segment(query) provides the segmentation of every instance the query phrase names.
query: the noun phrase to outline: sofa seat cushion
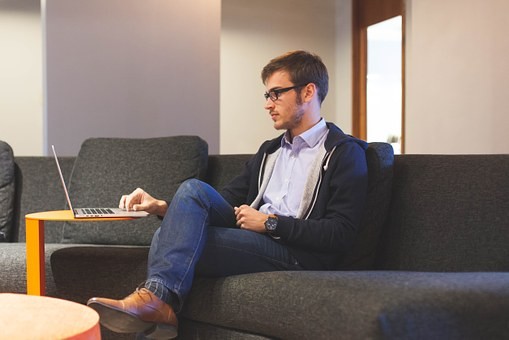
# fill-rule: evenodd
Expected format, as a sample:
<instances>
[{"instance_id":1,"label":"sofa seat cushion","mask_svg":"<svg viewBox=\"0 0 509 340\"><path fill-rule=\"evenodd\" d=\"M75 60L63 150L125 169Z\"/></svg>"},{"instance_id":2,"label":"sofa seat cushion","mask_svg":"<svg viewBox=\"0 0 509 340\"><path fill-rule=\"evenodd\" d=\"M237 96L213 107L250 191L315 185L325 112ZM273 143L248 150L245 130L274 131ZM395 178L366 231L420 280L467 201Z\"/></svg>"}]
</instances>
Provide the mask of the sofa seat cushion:
<instances>
[{"instance_id":1,"label":"sofa seat cushion","mask_svg":"<svg viewBox=\"0 0 509 340\"><path fill-rule=\"evenodd\" d=\"M450 335L449 339L483 338L481 334L490 334L490 338L509 338L509 324L506 319L509 314L509 273L445 273L385 272L370 271L360 272L336 272L282 272L260 273L213 279L203 278L197 280L183 310L183 317L199 322L285 339L359 339L400 338L436 338L435 335Z\"/></svg>"},{"instance_id":2,"label":"sofa seat cushion","mask_svg":"<svg viewBox=\"0 0 509 340\"><path fill-rule=\"evenodd\" d=\"M13 153L12 149L6 142L0 141L0 242L10 241L13 231L15 215L14 207L15 199L15 167Z\"/></svg>"},{"instance_id":3,"label":"sofa seat cushion","mask_svg":"<svg viewBox=\"0 0 509 340\"><path fill-rule=\"evenodd\" d=\"M1 273L0 288L0 292L19 293L25 294L27 292L26 279L26 243L2 243L0 246L0 262L2 266ZM68 247L68 245L60 244L45 244L45 260L46 282L46 295L52 296L56 296L57 292L53 277L51 265L51 257L54 252L62 248Z\"/></svg>"},{"instance_id":4,"label":"sofa seat cushion","mask_svg":"<svg viewBox=\"0 0 509 340\"><path fill-rule=\"evenodd\" d=\"M120 299L132 293L137 286L146 279L147 271L147 262L149 247L145 246L124 246L112 245L108 246L92 245L70 245L59 249L52 254L51 261L53 278L60 297L81 303L86 303L92 296L106 297Z\"/></svg>"},{"instance_id":5,"label":"sofa seat cushion","mask_svg":"<svg viewBox=\"0 0 509 340\"><path fill-rule=\"evenodd\" d=\"M89 139L83 143L74 165L69 187L70 195L74 207L116 207L122 194L128 194L140 186L154 197L170 201L180 184L188 178L204 178L207 166L208 147L205 141L195 136L174 136L170 137L142 139L100 138ZM136 220L118 223L65 223L62 242L69 243L140 245L149 245L153 234L160 223L155 216Z\"/></svg>"}]
</instances>

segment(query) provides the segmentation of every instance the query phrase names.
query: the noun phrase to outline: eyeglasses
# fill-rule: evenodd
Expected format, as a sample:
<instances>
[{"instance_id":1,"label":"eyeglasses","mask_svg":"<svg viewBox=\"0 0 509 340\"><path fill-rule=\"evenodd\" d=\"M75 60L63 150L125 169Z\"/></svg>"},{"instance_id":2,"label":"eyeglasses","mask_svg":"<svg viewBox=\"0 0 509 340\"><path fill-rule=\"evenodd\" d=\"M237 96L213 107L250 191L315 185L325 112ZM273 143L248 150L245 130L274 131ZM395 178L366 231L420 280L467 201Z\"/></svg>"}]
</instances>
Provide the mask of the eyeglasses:
<instances>
[{"instance_id":1,"label":"eyeglasses","mask_svg":"<svg viewBox=\"0 0 509 340\"><path fill-rule=\"evenodd\" d=\"M283 93L287 92L291 90L299 88L308 85L306 84L300 84L302 85L297 85L290 87L275 89L273 89L269 91L264 93L264 96L266 100L270 98L273 102L274 101L278 100L279 96Z\"/></svg>"}]
</instances>

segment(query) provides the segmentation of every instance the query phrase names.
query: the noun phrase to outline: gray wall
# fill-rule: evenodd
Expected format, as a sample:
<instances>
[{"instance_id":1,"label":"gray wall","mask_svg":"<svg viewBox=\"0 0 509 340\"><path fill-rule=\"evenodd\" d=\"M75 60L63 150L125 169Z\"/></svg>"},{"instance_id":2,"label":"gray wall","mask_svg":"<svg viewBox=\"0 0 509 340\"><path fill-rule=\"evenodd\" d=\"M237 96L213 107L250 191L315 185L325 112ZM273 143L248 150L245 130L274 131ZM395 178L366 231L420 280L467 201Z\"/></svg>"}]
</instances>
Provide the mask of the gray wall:
<instances>
[{"instance_id":1,"label":"gray wall","mask_svg":"<svg viewBox=\"0 0 509 340\"><path fill-rule=\"evenodd\" d=\"M43 151L42 145L43 141L43 119L42 44L40 0L0 0L0 139L9 143L17 155L40 155Z\"/></svg>"},{"instance_id":2,"label":"gray wall","mask_svg":"<svg viewBox=\"0 0 509 340\"><path fill-rule=\"evenodd\" d=\"M208 142L210 152L219 153L219 50L220 28L220 0L167 1L159 0L47 0L43 9L45 32L46 72L45 76L46 92L46 151L51 144L57 145L60 155L71 155L76 154L82 141L89 137L143 137L191 134L199 135Z\"/></svg>"}]
</instances>

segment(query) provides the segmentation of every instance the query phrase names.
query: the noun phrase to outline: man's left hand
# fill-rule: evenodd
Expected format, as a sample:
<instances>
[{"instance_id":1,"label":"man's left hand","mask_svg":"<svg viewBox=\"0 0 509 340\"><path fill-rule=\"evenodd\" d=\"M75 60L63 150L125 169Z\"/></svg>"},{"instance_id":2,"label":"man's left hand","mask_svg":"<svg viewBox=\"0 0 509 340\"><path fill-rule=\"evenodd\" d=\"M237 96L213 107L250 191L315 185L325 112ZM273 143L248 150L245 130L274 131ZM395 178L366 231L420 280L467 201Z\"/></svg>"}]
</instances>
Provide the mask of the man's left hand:
<instances>
[{"instance_id":1,"label":"man's left hand","mask_svg":"<svg viewBox=\"0 0 509 340\"><path fill-rule=\"evenodd\" d=\"M266 233L264 222L268 219L268 215L260 212L257 210L247 205L243 205L239 207L234 207L234 211L236 216L237 224L240 228L260 233Z\"/></svg>"}]
</instances>

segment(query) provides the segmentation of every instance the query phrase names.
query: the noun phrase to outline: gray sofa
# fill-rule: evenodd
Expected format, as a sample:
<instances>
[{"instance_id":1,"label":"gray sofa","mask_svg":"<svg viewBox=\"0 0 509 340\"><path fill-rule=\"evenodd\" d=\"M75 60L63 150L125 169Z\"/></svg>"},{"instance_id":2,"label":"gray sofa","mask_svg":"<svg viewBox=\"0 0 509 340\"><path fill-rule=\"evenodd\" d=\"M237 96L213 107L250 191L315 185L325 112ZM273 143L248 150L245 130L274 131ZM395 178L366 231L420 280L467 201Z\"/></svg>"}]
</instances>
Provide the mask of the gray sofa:
<instances>
[{"instance_id":1,"label":"gray sofa","mask_svg":"<svg viewBox=\"0 0 509 340\"><path fill-rule=\"evenodd\" d=\"M367 154L369 176L368 201L356 245L334 272L270 272L218 278L198 278L180 316L179 339L509 339L509 155L405 155L393 157L391 146L383 143L370 143ZM170 200L179 183L188 178L197 177L219 188L241 170L250 155L208 155L206 143L198 137L180 136L150 139L91 139L84 142L78 156L61 158L64 175L68 178L71 196L76 206L115 204L121 194L140 186L157 196ZM148 247L152 234L160 222L156 217L131 222L89 223L46 223L46 258L47 294L83 303L91 296L124 297L145 278ZM30 212L65 209L66 204L53 159L49 157L13 157L11 147L0 141L0 247L0 292L26 292L24 215ZM118 335L103 329L104 339L133 339L135 335Z\"/></svg>"}]
</instances>

